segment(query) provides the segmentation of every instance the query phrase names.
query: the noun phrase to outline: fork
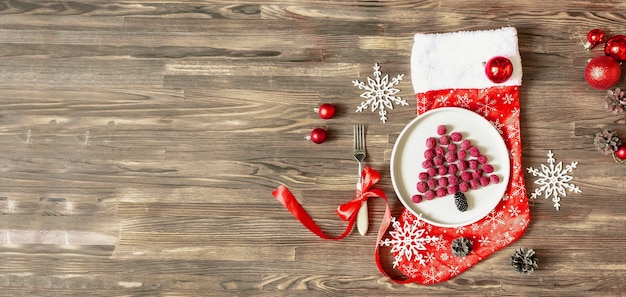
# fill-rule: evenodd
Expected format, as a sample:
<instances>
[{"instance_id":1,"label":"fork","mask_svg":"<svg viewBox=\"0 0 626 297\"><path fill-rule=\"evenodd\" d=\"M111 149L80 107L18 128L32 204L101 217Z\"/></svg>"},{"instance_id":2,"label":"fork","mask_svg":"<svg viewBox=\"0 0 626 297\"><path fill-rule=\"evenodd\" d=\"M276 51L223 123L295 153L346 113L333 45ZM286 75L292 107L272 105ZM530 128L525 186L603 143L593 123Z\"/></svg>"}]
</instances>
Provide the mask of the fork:
<instances>
[{"instance_id":1,"label":"fork","mask_svg":"<svg viewBox=\"0 0 626 297\"><path fill-rule=\"evenodd\" d=\"M363 169L363 162L366 157L365 142L365 126L361 124L356 124L358 125L354 125L354 158L358 163L359 167L358 176L357 189L361 190L361 176ZM367 201L365 200L361 205L357 215L357 229L361 235L365 235L367 232L369 223L368 220L368 210Z\"/></svg>"}]
</instances>

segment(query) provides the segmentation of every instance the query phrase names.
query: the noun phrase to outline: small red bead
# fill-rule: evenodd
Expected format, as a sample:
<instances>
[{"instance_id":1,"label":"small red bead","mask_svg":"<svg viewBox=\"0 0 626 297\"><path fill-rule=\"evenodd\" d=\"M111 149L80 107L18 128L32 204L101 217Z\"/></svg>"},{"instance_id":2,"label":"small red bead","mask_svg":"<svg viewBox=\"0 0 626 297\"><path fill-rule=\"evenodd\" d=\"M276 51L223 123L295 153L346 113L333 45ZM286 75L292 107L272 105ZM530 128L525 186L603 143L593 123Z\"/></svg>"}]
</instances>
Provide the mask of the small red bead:
<instances>
[{"instance_id":1,"label":"small red bead","mask_svg":"<svg viewBox=\"0 0 626 297\"><path fill-rule=\"evenodd\" d=\"M310 134L310 140L317 144L323 143L326 140L327 136L327 131L321 128L314 128Z\"/></svg>"},{"instance_id":2,"label":"small red bead","mask_svg":"<svg viewBox=\"0 0 626 297\"><path fill-rule=\"evenodd\" d=\"M325 103L321 105L318 110L319 116L323 119L328 119L332 118L335 114L335 106L329 103Z\"/></svg>"}]
</instances>

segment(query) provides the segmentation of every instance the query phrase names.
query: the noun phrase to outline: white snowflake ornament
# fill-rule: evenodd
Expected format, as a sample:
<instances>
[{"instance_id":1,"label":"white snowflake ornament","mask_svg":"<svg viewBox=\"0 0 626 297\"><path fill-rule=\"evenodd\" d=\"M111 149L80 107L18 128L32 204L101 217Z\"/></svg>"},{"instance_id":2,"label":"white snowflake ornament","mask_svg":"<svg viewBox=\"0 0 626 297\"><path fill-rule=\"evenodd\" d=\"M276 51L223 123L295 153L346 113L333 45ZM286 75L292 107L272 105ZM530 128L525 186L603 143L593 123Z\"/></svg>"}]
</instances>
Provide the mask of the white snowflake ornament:
<instances>
[{"instance_id":1,"label":"white snowflake ornament","mask_svg":"<svg viewBox=\"0 0 626 297\"><path fill-rule=\"evenodd\" d=\"M557 212L560 208L560 196L566 197L566 190L576 193L580 193L581 191L578 186L568 183L574 178L567 173L571 173L577 166L579 162L572 162L564 168L563 167L562 161L555 165L554 155L550 149L547 155L548 166L541 164L541 172L537 169L530 167L526 170L534 176L540 176L534 183L542 186L531 193L531 199L535 199L544 193L546 199L551 197Z\"/></svg>"},{"instance_id":2,"label":"white snowflake ornament","mask_svg":"<svg viewBox=\"0 0 626 297\"><path fill-rule=\"evenodd\" d=\"M394 109L393 104L399 104L403 106L409 105L407 101L398 96L394 96L401 90L394 88L403 78L405 74L399 74L389 82L389 75L385 74L381 79L380 65L376 62L374 66L374 79L367 77L367 83L356 80L353 81L354 86L358 86L358 88L366 91L359 96L368 100L364 101L357 107L356 112L361 112L370 106L373 113L377 108L379 111L380 119L384 124L387 119L387 112L385 108Z\"/></svg>"},{"instance_id":3,"label":"white snowflake ornament","mask_svg":"<svg viewBox=\"0 0 626 297\"><path fill-rule=\"evenodd\" d=\"M399 252L394 257L393 268L397 267L401 261L403 257L410 261L414 261L424 265L431 259L425 256L420 252L426 250L425 244L433 243L439 240L441 238L427 235L425 237L423 233L427 233L425 229L419 227L424 225L421 222L421 215L410 224L405 221L403 226L392 216L392 225L394 230L389 232L391 239L387 238L380 243L381 246L392 246L391 253Z\"/></svg>"}]
</instances>

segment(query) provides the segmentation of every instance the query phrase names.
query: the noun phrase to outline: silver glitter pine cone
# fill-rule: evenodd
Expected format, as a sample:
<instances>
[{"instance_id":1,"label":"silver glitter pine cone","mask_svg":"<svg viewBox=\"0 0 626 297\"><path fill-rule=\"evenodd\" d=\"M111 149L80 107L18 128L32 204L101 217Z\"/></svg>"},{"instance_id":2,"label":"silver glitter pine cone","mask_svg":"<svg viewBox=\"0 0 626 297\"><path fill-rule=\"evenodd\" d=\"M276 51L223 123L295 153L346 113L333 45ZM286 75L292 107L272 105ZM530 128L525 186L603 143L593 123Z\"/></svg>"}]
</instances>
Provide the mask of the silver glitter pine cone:
<instances>
[{"instance_id":1,"label":"silver glitter pine cone","mask_svg":"<svg viewBox=\"0 0 626 297\"><path fill-rule=\"evenodd\" d=\"M620 145L621 147L621 142L617 134L617 132L609 129L605 129L601 132L596 133L594 140L594 145L596 150L603 153L603 154L608 155L613 153L617 150Z\"/></svg>"},{"instance_id":2,"label":"silver glitter pine cone","mask_svg":"<svg viewBox=\"0 0 626 297\"><path fill-rule=\"evenodd\" d=\"M510 256L510 263L514 270L521 274L529 275L536 269L538 268L538 261L534 250L529 248L519 248L515 250L514 254Z\"/></svg>"},{"instance_id":3,"label":"silver glitter pine cone","mask_svg":"<svg viewBox=\"0 0 626 297\"><path fill-rule=\"evenodd\" d=\"M464 257L468 255L471 251L472 243L473 242L468 239L464 237L459 237L455 239L454 239L451 244L451 250L452 254L458 257Z\"/></svg>"}]
</instances>

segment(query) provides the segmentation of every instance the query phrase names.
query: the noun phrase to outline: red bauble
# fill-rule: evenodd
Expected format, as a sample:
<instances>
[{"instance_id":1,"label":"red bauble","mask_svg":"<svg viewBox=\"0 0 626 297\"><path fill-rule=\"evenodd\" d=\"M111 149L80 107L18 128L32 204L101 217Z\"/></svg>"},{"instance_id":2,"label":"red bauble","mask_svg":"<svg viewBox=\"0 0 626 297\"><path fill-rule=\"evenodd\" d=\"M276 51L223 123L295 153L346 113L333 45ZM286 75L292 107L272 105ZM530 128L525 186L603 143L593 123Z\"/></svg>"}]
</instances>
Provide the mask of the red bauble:
<instances>
[{"instance_id":1,"label":"red bauble","mask_svg":"<svg viewBox=\"0 0 626 297\"><path fill-rule=\"evenodd\" d=\"M603 42L604 38L605 38L605 34L602 30L598 29L593 29L588 32L587 39L588 40L585 44L585 49L590 49Z\"/></svg>"},{"instance_id":2,"label":"red bauble","mask_svg":"<svg viewBox=\"0 0 626 297\"><path fill-rule=\"evenodd\" d=\"M311 140L312 141L317 144L323 143L326 140L327 136L327 131L321 128L316 128L314 129L313 129L309 136Z\"/></svg>"},{"instance_id":3,"label":"red bauble","mask_svg":"<svg viewBox=\"0 0 626 297\"><path fill-rule=\"evenodd\" d=\"M319 115L322 119L328 119L332 118L335 114L335 106L329 103L323 103L317 110L317 111Z\"/></svg>"},{"instance_id":4,"label":"red bauble","mask_svg":"<svg viewBox=\"0 0 626 297\"><path fill-rule=\"evenodd\" d=\"M619 81L621 74L621 69L619 63L614 59L608 56L599 56L592 59L587 65L585 69L585 78L587 82L592 88L602 90L608 89L614 85Z\"/></svg>"},{"instance_id":5,"label":"red bauble","mask_svg":"<svg viewBox=\"0 0 626 297\"><path fill-rule=\"evenodd\" d=\"M491 58L486 64L485 69L486 77L487 75L488 79L495 83L502 83L508 80L511 76L513 72L513 67L512 63L508 58L500 56Z\"/></svg>"},{"instance_id":6,"label":"red bauble","mask_svg":"<svg viewBox=\"0 0 626 297\"><path fill-rule=\"evenodd\" d=\"M617 35L612 37L606 42L604 49L605 55L612 57L620 62L626 61L626 36L622 35Z\"/></svg>"},{"instance_id":7,"label":"red bauble","mask_svg":"<svg viewBox=\"0 0 626 297\"><path fill-rule=\"evenodd\" d=\"M626 145L622 145L616 150L615 155L616 157L621 160L626 160Z\"/></svg>"}]
</instances>

